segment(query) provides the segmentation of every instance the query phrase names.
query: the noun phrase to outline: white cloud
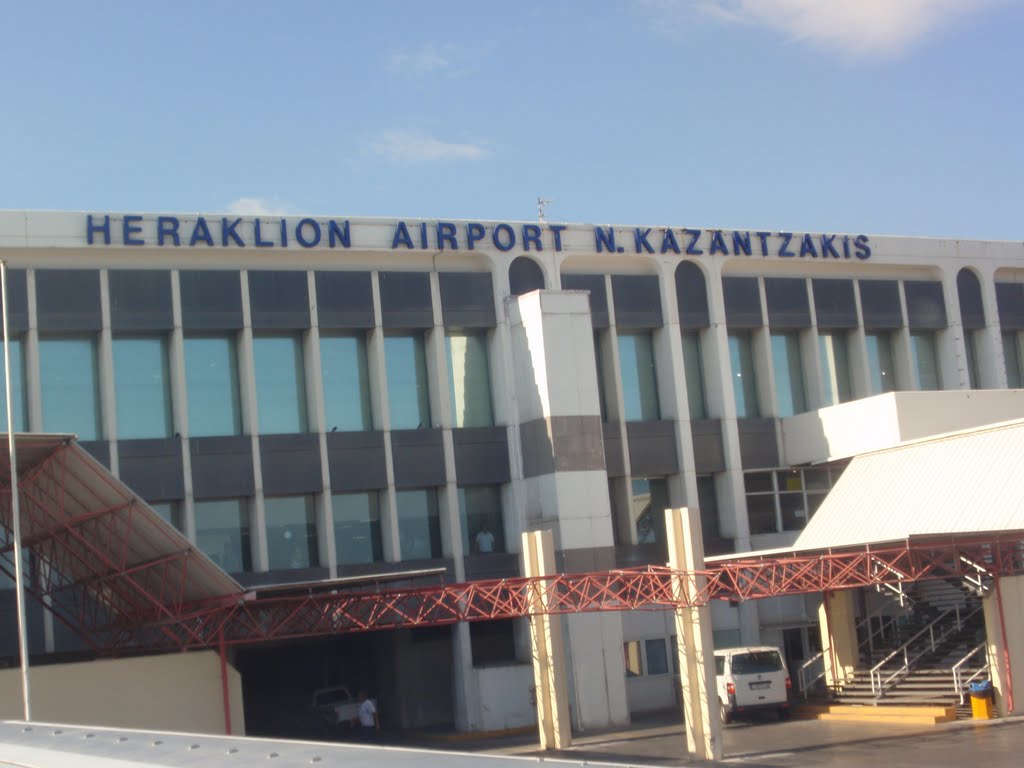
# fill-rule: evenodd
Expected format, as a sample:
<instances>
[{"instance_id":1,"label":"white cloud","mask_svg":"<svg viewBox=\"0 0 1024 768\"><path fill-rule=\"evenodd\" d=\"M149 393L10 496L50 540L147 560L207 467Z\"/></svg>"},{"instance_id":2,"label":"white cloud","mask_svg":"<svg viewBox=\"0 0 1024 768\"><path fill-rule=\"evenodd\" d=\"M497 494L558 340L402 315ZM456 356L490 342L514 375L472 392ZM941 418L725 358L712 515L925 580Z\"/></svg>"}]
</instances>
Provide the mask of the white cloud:
<instances>
[{"instance_id":1,"label":"white cloud","mask_svg":"<svg viewBox=\"0 0 1024 768\"><path fill-rule=\"evenodd\" d=\"M454 50L454 46L447 44L440 47L431 42L427 42L417 50L395 52L390 55L387 62L387 69L392 72L401 74L424 75L441 70L449 69L452 65L451 56Z\"/></svg>"},{"instance_id":2,"label":"white cloud","mask_svg":"<svg viewBox=\"0 0 1024 768\"><path fill-rule=\"evenodd\" d=\"M795 41L804 41L854 56L898 53L929 33L962 15L979 12L996 4L1001 0L641 0L642 4L658 13L662 20L678 30L680 25L679 13L694 10L721 23L745 23L775 28L787 34Z\"/></svg>"},{"instance_id":3,"label":"white cloud","mask_svg":"<svg viewBox=\"0 0 1024 768\"><path fill-rule=\"evenodd\" d=\"M375 154L392 162L405 164L454 160L477 160L485 157L490 153L482 144L448 142L415 132L392 131L383 133L378 139L370 143L370 150Z\"/></svg>"},{"instance_id":4,"label":"white cloud","mask_svg":"<svg viewBox=\"0 0 1024 768\"><path fill-rule=\"evenodd\" d=\"M268 216L287 215L294 212L291 207L278 201L259 197L241 197L227 204L227 212L235 215L250 216Z\"/></svg>"}]
</instances>

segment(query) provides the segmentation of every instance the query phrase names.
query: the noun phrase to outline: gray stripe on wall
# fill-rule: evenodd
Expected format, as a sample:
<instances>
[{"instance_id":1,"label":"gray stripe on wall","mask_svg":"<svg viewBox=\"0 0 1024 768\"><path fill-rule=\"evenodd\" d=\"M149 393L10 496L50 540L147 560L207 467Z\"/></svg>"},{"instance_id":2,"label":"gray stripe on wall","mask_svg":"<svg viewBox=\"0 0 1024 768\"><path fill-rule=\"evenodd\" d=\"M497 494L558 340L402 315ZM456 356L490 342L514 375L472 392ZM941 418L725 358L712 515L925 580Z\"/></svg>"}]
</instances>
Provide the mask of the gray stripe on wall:
<instances>
[{"instance_id":1,"label":"gray stripe on wall","mask_svg":"<svg viewBox=\"0 0 1024 768\"><path fill-rule=\"evenodd\" d=\"M605 468L602 427L600 415L587 416L559 416L533 420L520 425L520 435L522 443L524 477L535 477L556 472L600 470Z\"/></svg>"}]
</instances>

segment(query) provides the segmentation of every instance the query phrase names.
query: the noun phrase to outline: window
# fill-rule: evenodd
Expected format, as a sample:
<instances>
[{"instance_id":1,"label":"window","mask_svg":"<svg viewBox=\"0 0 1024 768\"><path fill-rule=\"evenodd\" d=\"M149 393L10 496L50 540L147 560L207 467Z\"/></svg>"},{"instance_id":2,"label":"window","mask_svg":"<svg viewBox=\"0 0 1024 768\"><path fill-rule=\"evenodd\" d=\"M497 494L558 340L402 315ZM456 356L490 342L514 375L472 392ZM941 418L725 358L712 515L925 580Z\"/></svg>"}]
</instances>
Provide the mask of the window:
<instances>
[{"instance_id":1,"label":"window","mask_svg":"<svg viewBox=\"0 0 1024 768\"><path fill-rule=\"evenodd\" d=\"M237 357L235 338L234 334L227 336L207 336L185 337L184 344L189 416L189 434L194 437L241 434L241 419Z\"/></svg>"},{"instance_id":2,"label":"window","mask_svg":"<svg viewBox=\"0 0 1024 768\"><path fill-rule=\"evenodd\" d=\"M405 560L416 559L437 558L442 556L439 515L436 490L432 489L400 491L396 493L401 558Z\"/></svg>"},{"instance_id":3,"label":"window","mask_svg":"<svg viewBox=\"0 0 1024 768\"><path fill-rule=\"evenodd\" d=\"M753 360L751 335L747 333L731 333L728 337L733 383L733 389L738 418L753 418L760 416L757 394L757 388Z\"/></svg>"},{"instance_id":4,"label":"window","mask_svg":"<svg viewBox=\"0 0 1024 768\"><path fill-rule=\"evenodd\" d=\"M936 390L941 388L941 384L936 349L936 341L934 333L911 333L911 344L916 388L923 390ZM972 387L974 386L972 374Z\"/></svg>"},{"instance_id":5,"label":"window","mask_svg":"<svg viewBox=\"0 0 1024 768\"><path fill-rule=\"evenodd\" d=\"M666 541L664 512L669 506L667 482L663 479L633 478L632 483L632 503L633 517L636 526L637 542L641 544L657 543Z\"/></svg>"},{"instance_id":6,"label":"window","mask_svg":"<svg viewBox=\"0 0 1024 768\"><path fill-rule=\"evenodd\" d=\"M1016 389L1024 387L1024 370L1021 365L1022 360L1017 332L1002 332L1002 340L1008 387Z\"/></svg>"},{"instance_id":7,"label":"window","mask_svg":"<svg viewBox=\"0 0 1024 768\"><path fill-rule=\"evenodd\" d=\"M824 404L831 405L847 402L852 398L852 394L847 337L844 332L819 332L818 340Z\"/></svg>"},{"instance_id":8,"label":"window","mask_svg":"<svg viewBox=\"0 0 1024 768\"><path fill-rule=\"evenodd\" d=\"M407 429L430 428L431 422L426 363L423 334L410 335L389 335L384 338L388 400L391 429Z\"/></svg>"},{"instance_id":9,"label":"window","mask_svg":"<svg viewBox=\"0 0 1024 768\"><path fill-rule=\"evenodd\" d=\"M459 504L461 519L463 550L466 554L485 554L505 551L504 528L500 486L469 486L459 488Z\"/></svg>"},{"instance_id":10,"label":"window","mask_svg":"<svg viewBox=\"0 0 1024 768\"><path fill-rule=\"evenodd\" d=\"M700 331L685 331L682 335L684 366L689 412L690 419L707 419L708 415L704 383L703 363L700 336Z\"/></svg>"},{"instance_id":11,"label":"window","mask_svg":"<svg viewBox=\"0 0 1024 768\"><path fill-rule=\"evenodd\" d=\"M338 563L343 565L373 562L383 560L379 500L378 492L338 494L332 495L332 503L336 554Z\"/></svg>"},{"instance_id":12,"label":"window","mask_svg":"<svg viewBox=\"0 0 1024 768\"><path fill-rule=\"evenodd\" d=\"M317 538L316 508L313 496L306 496L266 498L264 504L266 526L269 570L277 570L307 568L319 565Z\"/></svg>"},{"instance_id":13,"label":"window","mask_svg":"<svg viewBox=\"0 0 1024 768\"><path fill-rule=\"evenodd\" d=\"M117 414L117 432L120 439L169 437L173 432L171 409L167 338L160 336L147 337L114 337L113 342L113 356Z\"/></svg>"},{"instance_id":14,"label":"window","mask_svg":"<svg viewBox=\"0 0 1024 768\"><path fill-rule=\"evenodd\" d=\"M26 383L22 339L10 338L9 343L9 363L13 373L11 385L11 401L14 426L14 431L27 431L27 412L25 395ZM7 432L7 415L6 402L0 408L0 426L3 432ZM6 388L6 371L0 360L0 386Z\"/></svg>"},{"instance_id":15,"label":"window","mask_svg":"<svg viewBox=\"0 0 1024 768\"><path fill-rule=\"evenodd\" d=\"M101 438L96 342L92 337L73 338L42 338L39 342L39 359L43 413L43 430L48 432L77 434L79 440L95 440Z\"/></svg>"},{"instance_id":16,"label":"window","mask_svg":"<svg viewBox=\"0 0 1024 768\"><path fill-rule=\"evenodd\" d=\"M256 392L259 416L258 420L260 432L265 434L280 433L297 433L306 431L308 422L307 417L304 359L301 337L295 335L256 336L253 341Z\"/></svg>"},{"instance_id":17,"label":"window","mask_svg":"<svg viewBox=\"0 0 1024 768\"><path fill-rule=\"evenodd\" d=\"M327 431L360 431L372 429L372 422L366 344L364 335L320 335L320 351L326 427Z\"/></svg>"},{"instance_id":18,"label":"window","mask_svg":"<svg viewBox=\"0 0 1024 768\"><path fill-rule=\"evenodd\" d=\"M180 531L184 529L181 511L181 505L177 502L152 502L148 504L164 521L169 523Z\"/></svg>"},{"instance_id":19,"label":"window","mask_svg":"<svg viewBox=\"0 0 1024 768\"><path fill-rule=\"evenodd\" d=\"M213 501L197 501L195 505L196 545L224 570L230 573L252 570L249 517L247 500L242 499L228 499Z\"/></svg>"},{"instance_id":20,"label":"window","mask_svg":"<svg viewBox=\"0 0 1024 768\"><path fill-rule=\"evenodd\" d=\"M627 334L618 335L618 344L625 416L625 421L637 421L656 420L660 418L656 372L652 339L649 333Z\"/></svg>"},{"instance_id":21,"label":"window","mask_svg":"<svg viewBox=\"0 0 1024 768\"><path fill-rule=\"evenodd\" d=\"M661 638L649 639L644 642L645 649L647 674L652 676L667 674L669 671L669 667L665 641L662 637Z\"/></svg>"},{"instance_id":22,"label":"window","mask_svg":"<svg viewBox=\"0 0 1024 768\"><path fill-rule=\"evenodd\" d=\"M450 333L446 338L446 346L453 420L454 427L477 427L493 425L493 417L486 334L480 333Z\"/></svg>"},{"instance_id":23,"label":"window","mask_svg":"<svg viewBox=\"0 0 1024 768\"><path fill-rule=\"evenodd\" d=\"M883 333L866 334L867 357L868 363L871 394L879 394L896 390L896 380L892 352L891 339L889 334Z\"/></svg>"},{"instance_id":24,"label":"window","mask_svg":"<svg viewBox=\"0 0 1024 768\"><path fill-rule=\"evenodd\" d=\"M969 387L975 389L979 387L980 377L980 370L976 344L976 333L969 330L965 330L964 335L965 351L967 359L967 364L969 380Z\"/></svg>"},{"instance_id":25,"label":"window","mask_svg":"<svg viewBox=\"0 0 1024 768\"><path fill-rule=\"evenodd\" d=\"M717 496L714 475L697 475L696 480L704 549L706 556L731 553L734 547L732 541L722 537L717 504Z\"/></svg>"},{"instance_id":26,"label":"window","mask_svg":"<svg viewBox=\"0 0 1024 768\"><path fill-rule=\"evenodd\" d=\"M626 678L643 676L643 667L641 653L641 646L639 641L630 641L623 644Z\"/></svg>"},{"instance_id":27,"label":"window","mask_svg":"<svg viewBox=\"0 0 1024 768\"><path fill-rule=\"evenodd\" d=\"M470 623L470 635L472 662L474 667L481 667L514 663L517 662L515 644L515 631L514 620L508 619L474 622Z\"/></svg>"},{"instance_id":28,"label":"window","mask_svg":"<svg viewBox=\"0 0 1024 768\"><path fill-rule=\"evenodd\" d=\"M794 468L769 471L747 472L744 477L749 527L752 535L802 530L810 517L818 508L845 468L845 463L837 463L832 465L812 468Z\"/></svg>"},{"instance_id":29,"label":"window","mask_svg":"<svg viewBox=\"0 0 1024 768\"><path fill-rule=\"evenodd\" d=\"M778 416L791 416L806 410L806 402L799 334L794 333L772 334L771 343L776 389Z\"/></svg>"},{"instance_id":30,"label":"window","mask_svg":"<svg viewBox=\"0 0 1024 768\"><path fill-rule=\"evenodd\" d=\"M593 332L597 382L600 411L602 422L607 422L609 412L607 394L605 362L605 357L602 344L602 331L595 331Z\"/></svg>"}]
</instances>

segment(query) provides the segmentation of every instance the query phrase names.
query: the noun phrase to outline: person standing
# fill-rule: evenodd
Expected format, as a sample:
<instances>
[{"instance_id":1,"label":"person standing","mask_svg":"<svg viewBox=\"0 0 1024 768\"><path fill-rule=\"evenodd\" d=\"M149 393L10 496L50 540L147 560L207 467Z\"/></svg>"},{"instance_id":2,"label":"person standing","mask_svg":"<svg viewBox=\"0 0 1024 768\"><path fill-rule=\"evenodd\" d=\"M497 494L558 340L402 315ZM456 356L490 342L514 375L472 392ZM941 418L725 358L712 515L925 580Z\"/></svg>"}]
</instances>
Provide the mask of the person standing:
<instances>
[{"instance_id":1,"label":"person standing","mask_svg":"<svg viewBox=\"0 0 1024 768\"><path fill-rule=\"evenodd\" d=\"M380 728L380 720L378 711L375 703L372 699L368 698L366 692L361 690L357 697L359 704L358 712L360 739L367 742L376 741Z\"/></svg>"}]
</instances>

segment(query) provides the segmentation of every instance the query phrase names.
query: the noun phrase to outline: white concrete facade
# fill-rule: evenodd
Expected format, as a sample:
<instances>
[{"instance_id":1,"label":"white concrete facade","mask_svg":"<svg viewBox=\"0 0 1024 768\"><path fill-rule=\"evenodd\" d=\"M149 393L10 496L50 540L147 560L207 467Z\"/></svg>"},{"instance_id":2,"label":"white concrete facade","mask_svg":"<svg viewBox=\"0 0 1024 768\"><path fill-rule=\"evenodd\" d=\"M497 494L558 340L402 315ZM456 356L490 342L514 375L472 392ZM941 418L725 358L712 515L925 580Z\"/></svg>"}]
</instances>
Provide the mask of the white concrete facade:
<instances>
[{"instance_id":1,"label":"white concrete facade","mask_svg":"<svg viewBox=\"0 0 1024 768\"><path fill-rule=\"evenodd\" d=\"M182 529L193 538L196 530L179 275L182 270L237 270L241 277L244 325L238 335L242 434L252 436L255 485L251 506L254 572L270 569L253 365L253 325L246 274L266 270L305 271L314 298L316 272L359 270L370 273L374 322L366 340L374 428L383 432L387 470L380 503L384 561L402 562L391 417L388 404L380 280L382 272L429 273L434 321L424 331L431 424L442 433L446 479L437 488L443 554L457 579L468 578L458 494L453 414L439 273L490 273L495 322L486 332L494 426L506 429L510 478L500 487L507 552L518 553L520 532L546 527L556 532L556 550L578 564L593 552L593 563L635 564L658 551L644 545L631 509L637 480L664 482L668 507L697 506L701 488L713 487L719 538L736 552L789 545L800 530L752 531L748 475L821 462L916 435L936 411L928 398L946 396L944 412L994 420L1024 415L1020 391L1003 391L1020 371L1008 371L1007 342L1024 360L1024 330L1002 326L996 284L1024 284L1024 243L922 238L745 232L741 232L657 227L375 219L30 212L0 212L0 257L26 274L28 302L23 333L27 427L36 432L45 426L39 351L41 337L34 287L39 270L97 269L102 296L102 328L97 334L100 440L108 442L111 469L120 467L108 277L115 270L169 270L175 319L168 336L172 432L183 443ZM578 728L623 722L629 714L676 704L670 638L675 634L671 614L576 616L565 620L574 723ZM467 731L511 727L523 721L524 690L493 702L495 687L529 682L528 666L474 667L468 628L453 632L455 722ZM786 632L813 632L819 602L812 597L711 607L716 644L786 643ZM311 321L302 338L308 403L308 432L318 435L323 482L316 503L320 565L333 575L341 563L332 532L337 515L332 502L316 299L310 298ZM602 436L584 447L607 463L606 446L620 445L622 467L584 466L529 473L531 445L524 445L523 425L554 419L595 419ZM853 286L853 320L840 329L848 345L850 398L840 406L828 404L821 338L834 328L822 323L814 299L814 280L847 281ZM742 327L750 343L757 417L745 418L738 407L730 349L730 310L722 279L754 278L759 315ZM868 280L894 284L899 321L884 329L891 344L896 393L873 396L866 312L859 289ZM907 284L940 284L944 324L932 329L940 388L950 392L901 393L918 389ZM631 373L623 370L623 339L648 335L655 374L657 417L637 420L630 415ZM805 403L802 412L790 416L780 407L781 372L773 352L773 331L792 333L798 346ZM767 281L779 278L801 281L810 297L807 322L781 327L769 312ZM644 470L635 421L664 422L663 443L676 453L668 469ZM654 279L660 322L645 324L618 291L621 276ZM695 325L680 302L676 283L681 263L695 268L705 282L707 318ZM962 319L957 280L964 270L977 278L984 319L979 328ZM518 258L534 263L543 277L543 290L516 297L509 269ZM597 325L595 299L566 285L570 276L603 276L607 322ZM684 340L689 333L699 339L702 394L690 390ZM765 426L757 451L777 457L772 464L751 463L748 428L753 419ZM718 458L709 462L703 452L708 424L715 424ZM641 666L627 675L623 646L631 643ZM699 396L706 402L703 415L693 407Z\"/></svg>"}]
</instances>

